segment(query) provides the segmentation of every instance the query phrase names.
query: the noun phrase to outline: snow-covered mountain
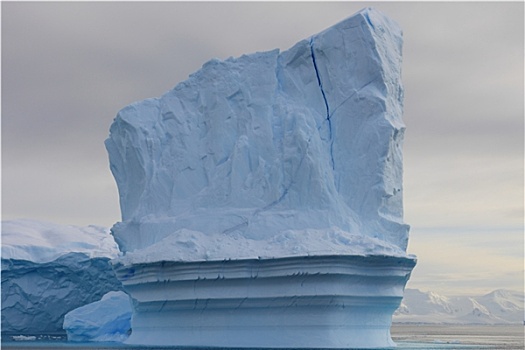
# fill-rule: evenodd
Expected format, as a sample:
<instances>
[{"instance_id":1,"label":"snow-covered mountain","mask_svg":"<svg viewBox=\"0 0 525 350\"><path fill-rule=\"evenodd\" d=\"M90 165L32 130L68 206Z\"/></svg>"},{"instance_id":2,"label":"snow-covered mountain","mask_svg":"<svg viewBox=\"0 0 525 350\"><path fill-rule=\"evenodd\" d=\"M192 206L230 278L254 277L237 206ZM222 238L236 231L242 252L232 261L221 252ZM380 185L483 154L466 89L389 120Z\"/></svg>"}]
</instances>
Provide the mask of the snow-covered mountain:
<instances>
[{"instance_id":1,"label":"snow-covered mountain","mask_svg":"<svg viewBox=\"0 0 525 350\"><path fill-rule=\"evenodd\" d=\"M522 323L524 319L524 293L515 291L503 290L497 290L482 296L462 296L448 297L432 292L423 292L417 289L406 289L402 303L394 315L393 322L406 323L443 323L476 324L499 324Z\"/></svg>"}]
</instances>

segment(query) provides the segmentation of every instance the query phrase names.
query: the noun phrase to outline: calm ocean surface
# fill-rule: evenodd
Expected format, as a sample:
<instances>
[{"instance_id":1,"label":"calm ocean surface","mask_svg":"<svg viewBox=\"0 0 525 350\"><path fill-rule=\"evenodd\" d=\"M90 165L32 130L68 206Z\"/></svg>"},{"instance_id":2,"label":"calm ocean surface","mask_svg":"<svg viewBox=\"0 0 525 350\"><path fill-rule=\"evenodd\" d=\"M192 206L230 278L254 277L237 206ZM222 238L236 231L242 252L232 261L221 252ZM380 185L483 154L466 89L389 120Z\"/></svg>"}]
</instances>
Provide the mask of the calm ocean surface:
<instances>
[{"instance_id":1,"label":"calm ocean surface","mask_svg":"<svg viewBox=\"0 0 525 350\"><path fill-rule=\"evenodd\" d=\"M392 337L398 345L397 350L458 350L475 349L498 350L524 350L524 326L518 325L485 326L473 325L464 326L456 325L401 325L397 324L392 327ZM69 343L65 341L50 340L46 341L11 341L10 337L3 336L1 349L8 350L52 349L69 350L104 350L125 349L146 350L150 349L159 350L192 350L188 347L135 347L112 343ZM203 350L210 349L202 347L197 350Z\"/></svg>"}]
</instances>

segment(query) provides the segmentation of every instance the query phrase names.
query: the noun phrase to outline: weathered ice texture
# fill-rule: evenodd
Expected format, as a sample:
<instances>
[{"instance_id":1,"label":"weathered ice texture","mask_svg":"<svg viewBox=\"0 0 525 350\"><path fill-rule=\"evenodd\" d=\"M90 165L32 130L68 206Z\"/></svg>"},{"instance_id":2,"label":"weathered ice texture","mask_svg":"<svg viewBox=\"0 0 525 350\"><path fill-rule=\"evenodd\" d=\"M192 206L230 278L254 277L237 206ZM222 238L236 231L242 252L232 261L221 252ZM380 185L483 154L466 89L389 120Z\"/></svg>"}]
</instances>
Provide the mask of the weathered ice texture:
<instances>
[{"instance_id":1,"label":"weathered ice texture","mask_svg":"<svg viewBox=\"0 0 525 350\"><path fill-rule=\"evenodd\" d=\"M109 260L116 257L118 253L117 247L107 229L95 226L85 227L64 226L32 220L2 221L1 298L1 328L3 334L47 334L64 333L62 327L64 315L71 310L99 299L106 293L113 290L121 290L122 286L112 269Z\"/></svg>"},{"instance_id":2,"label":"weathered ice texture","mask_svg":"<svg viewBox=\"0 0 525 350\"><path fill-rule=\"evenodd\" d=\"M408 227L403 221L402 188L403 90L400 79L402 34L397 25L377 11L367 9L283 52L277 50L206 62L201 69L161 97L135 103L121 110L112 125L106 143L112 170L119 189L122 220L111 229L121 250L127 252L148 247L170 235L179 236L184 229L202 233L205 237L226 236L245 242L253 240L276 246L284 239L303 246L306 253L316 254L315 238L303 234L305 230L335 229L344 232L338 252L344 254L348 242L355 242L355 236L377 239L397 248L402 255L407 246ZM212 249L213 244L201 239L184 239L178 246L190 252L196 244ZM243 254L242 243L225 252L222 258L235 258ZM194 254L192 260L207 259L204 254ZM291 248L287 255L297 255Z\"/></svg>"},{"instance_id":3,"label":"weathered ice texture","mask_svg":"<svg viewBox=\"0 0 525 350\"><path fill-rule=\"evenodd\" d=\"M408 226L403 222L402 193L403 90L400 79L402 35L397 25L375 10L366 9L283 52L276 50L209 62L183 82L159 98L145 100L122 109L114 120L106 143L111 165L119 190L122 219L111 230L124 255L112 261L118 277L133 300L132 334L127 343L149 345L272 348L381 348L394 346L390 334L392 316L402 299L404 287L416 262L414 256L407 255Z\"/></svg>"},{"instance_id":4,"label":"weathered ice texture","mask_svg":"<svg viewBox=\"0 0 525 350\"><path fill-rule=\"evenodd\" d=\"M127 343L149 345L210 346L229 348L341 348L345 349L395 347L390 335L391 317L401 302L404 287L415 264L413 259L384 256L324 256L271 259L210 261L204 262L159 262L116 267L117 275L126 290L134 298L133 331Z\"/></svg>"}]
</instances>

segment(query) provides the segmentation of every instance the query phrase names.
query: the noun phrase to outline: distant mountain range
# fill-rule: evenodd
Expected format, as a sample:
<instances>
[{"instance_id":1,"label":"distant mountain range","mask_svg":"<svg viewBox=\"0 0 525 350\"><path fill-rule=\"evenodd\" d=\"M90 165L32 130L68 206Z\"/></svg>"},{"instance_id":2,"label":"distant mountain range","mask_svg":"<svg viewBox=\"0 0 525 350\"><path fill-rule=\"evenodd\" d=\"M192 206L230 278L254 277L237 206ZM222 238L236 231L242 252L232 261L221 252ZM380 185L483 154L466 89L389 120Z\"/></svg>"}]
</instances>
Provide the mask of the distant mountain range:
<instances>
[{"instance_id":1,"label":"distant mountain range","mask_svg":"<svg viewBox=\"0 0 525 350\"><path fill-rule=\"evenodd\" d=\"M524 321L524 293L515 291L505 290L497 290L485 295L472 297L466 296L447 297L433 292L423 292L417 289L406 289L403 301L397 311L394 313L393 322L402 323L423 323L474 324L522 324Z\"/></svg>"}]
</instances>

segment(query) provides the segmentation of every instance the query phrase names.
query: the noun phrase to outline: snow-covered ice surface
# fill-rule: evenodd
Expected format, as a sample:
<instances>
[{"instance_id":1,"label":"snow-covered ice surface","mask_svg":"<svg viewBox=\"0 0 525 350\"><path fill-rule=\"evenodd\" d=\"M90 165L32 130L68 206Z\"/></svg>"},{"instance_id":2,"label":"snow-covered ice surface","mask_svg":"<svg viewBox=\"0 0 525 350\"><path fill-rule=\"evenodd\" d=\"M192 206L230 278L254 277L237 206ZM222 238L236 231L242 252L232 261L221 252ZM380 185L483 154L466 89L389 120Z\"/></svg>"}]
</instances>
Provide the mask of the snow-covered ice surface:
<instances>
[{"instance_id":1,"label":"snow-covered ice surface","mask_svg":"<svg viewBox=\"0 0 525 350\"><path fill-rule=\"evenodd\" d=\"M67 333L67 337L69 341L82 342L92 341L101 342L106 342L110 341L117 342L122 342L128 338L131 327L131 319L132 311L130 298L126 293L120 291L116 292L110 292L104 295L101 300L80 307L69 312L65 315L63 327Z\"/></svg>"},{"instance_id":2,"label":"snow-covered ice surface","mask_svg":"<svg viewBox=\"0 0 525 350\"><path fill-rule=\"evenodd\" d=\"M415 256L406 254L409 226L403 222L402 192L403 92L401 81L402 32L396 23L373 9L366 9L285 51L260 52L222 61L215 58L163 96L138 102L122 109L112 123L106 145L119 192L122 220L111 229L123 255L112 261L118 277L133 300L131 344L197 346L285 348L382 348L394 346L390 334L391 316L400 304L406 283L415 264Z\"/></svg>"},{"instance_id":3,"label":"snow-covered ice surface","mask_svg":"<svg viewBox=\"0 0 525 350\"><path fill-rule=\"evenodd\" d=\"M115 258L119 252L118 247L106 228L92 225L85 227L59 225L54 223L27 219L2 221L2 244L1 253L2 259L13 259L30 261L36 263L46 263L70 253L81 253L90 258L100 257Z\"/></svg>"},{"instance_id":4,"label":"snow-covered ice surface","mask_svg":"<svg viewBox=\"0 0 525 350\"><path fill-rule=\"evenodd\" d=\"M84 227L68 226L33 220L2 221L1 292L1 319L2 333L35 334L51 334L64 332L62 328L63 318L68 311L99 299L107 292L122 289L121 284L116 278L109 261L118 255L118 247L107 229L95 226Z\"/></svg>"},{"instance_id":5,"label":"snow-covered ice surface","mask_svg":"<svg viewBox=\"0 0 525 350\"><path fill-rule=\"evenodd\" d=\"M373 9L366 9L310 38L299 42L287 51L260 52L222 61L214 59L204 64L202 68L162 96L135 103L121 110L113 122L106 144L112 171L118 185L122 220L111 229L120 248L135 262L152 256L135 252L158 243L169 236L167 251L155 249L160 258L180 259L171 252L176 251L183 259L202 260L215 249L214 257L223 259L243 257L247 254L270 255L275 251L284 256L314 254L327 242L326 249L362 255L377 254L405 254L409 227L403 222L402 145L405 127L402 120L403 90L400 77L401 65L402 32L394 22ZM315 233L330 230L338 236L335 240ZM216 246L221 241L236 243Z\"/></svg>"}]
</instances>

